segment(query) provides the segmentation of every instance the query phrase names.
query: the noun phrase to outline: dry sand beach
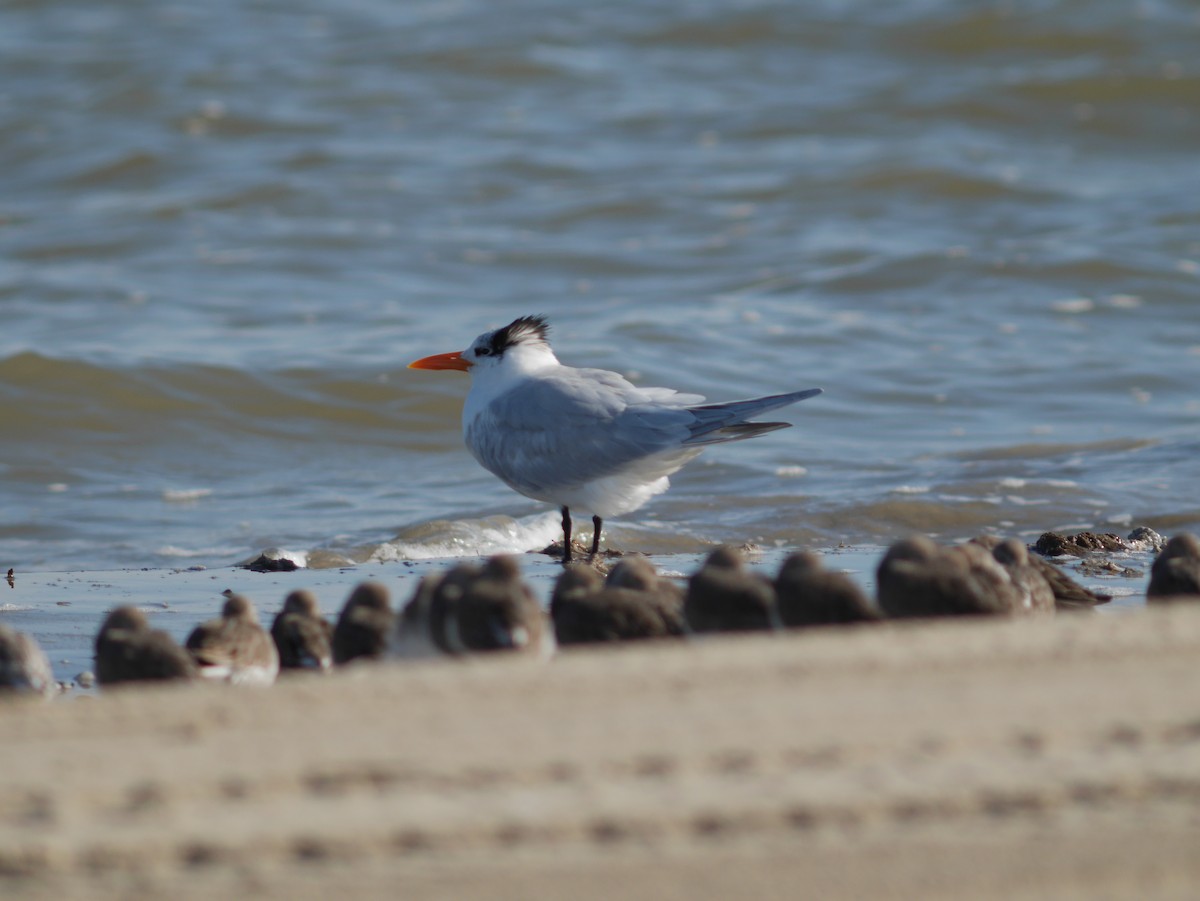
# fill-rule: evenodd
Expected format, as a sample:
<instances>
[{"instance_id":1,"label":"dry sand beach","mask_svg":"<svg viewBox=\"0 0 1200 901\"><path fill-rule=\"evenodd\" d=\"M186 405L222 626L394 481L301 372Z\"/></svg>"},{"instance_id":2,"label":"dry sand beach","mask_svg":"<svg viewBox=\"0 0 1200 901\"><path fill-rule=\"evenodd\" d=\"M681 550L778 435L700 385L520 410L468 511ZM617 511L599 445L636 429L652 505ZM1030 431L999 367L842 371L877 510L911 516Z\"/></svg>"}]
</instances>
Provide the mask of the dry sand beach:
<instances>
[{"instance_id":1,"label":"dry sand beach","mask_svg":"<svg viewBox=\"0 0 1200 901\"><path fill-rule=\"evenodd\" d=\"M354 666L329 678L286 678L269 691L196 687L132 689L50 704L15 702L0 707L0 892L26 898L233 897L727 898L731 897L962 898L1191 898L1200 880L1200 694L1195 689L1200 647L1200 606L1182 604L1024 621L975 620L896 624L565 652L549 663L500 659Z\"/></svg>"}]
</instances>

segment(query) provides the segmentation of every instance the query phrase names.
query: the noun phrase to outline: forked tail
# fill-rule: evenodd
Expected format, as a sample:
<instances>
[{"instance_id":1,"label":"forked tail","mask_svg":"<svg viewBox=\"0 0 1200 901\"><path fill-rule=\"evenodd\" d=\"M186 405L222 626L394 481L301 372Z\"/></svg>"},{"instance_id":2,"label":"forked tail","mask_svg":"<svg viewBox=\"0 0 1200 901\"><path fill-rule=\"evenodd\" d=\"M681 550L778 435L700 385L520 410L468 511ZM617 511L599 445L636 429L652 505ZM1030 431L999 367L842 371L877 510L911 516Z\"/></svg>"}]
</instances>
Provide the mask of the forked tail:
<instances>
[{"instance_id":1,"label":"forked tail","mask_svg":"<svg viewBox=\"0 0 1200 901\"><path fill-rule=\"evenodd\" d=\"M747 422L750 418L761 413L793 404L823 393L823 389L815 388L801 391L725 403L696 406L687 408L695 417L695 421L689 428L691 436L684 442L685 446L691 446L748 439L775 430L789 427L792 423L778 422Z\"/></svg>"}]
</instances>

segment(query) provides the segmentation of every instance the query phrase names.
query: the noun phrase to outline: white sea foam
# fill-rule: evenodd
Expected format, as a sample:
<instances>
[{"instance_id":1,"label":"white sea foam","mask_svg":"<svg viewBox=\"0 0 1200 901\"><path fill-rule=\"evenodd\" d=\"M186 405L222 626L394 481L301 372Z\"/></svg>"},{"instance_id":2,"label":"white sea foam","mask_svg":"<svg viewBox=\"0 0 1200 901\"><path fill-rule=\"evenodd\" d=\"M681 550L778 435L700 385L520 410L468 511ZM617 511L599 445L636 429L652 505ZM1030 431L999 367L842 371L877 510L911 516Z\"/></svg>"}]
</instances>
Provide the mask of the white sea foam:
<instances>
[{"instance_id":1,"label":"white sea foam","mask_svg":"<svg viewBox=\"0 0 1200 901\"><path fill-rule=\"evenodd\" d=\"M245 554L245 547L202 547L192 548L175 545L163 545L155 550L155 554L162 558L173 559L188 559L205 558L221 560L226 559L239 559L240 554L243 558ZM272 549L272 555L279 555L293 561L302 568L307 566L308 552Z\"/></svg>"},{"instance_id":2,"label":"white sea foam","mask_svg":"<svg viewBox=\"0 0 1200 901\"><path fill-rule=\"evenodd\" d=\"M174 503L189 503L211 495L214 489L208 488L192 488L190 489L167 489L162 492L161 496L164 501Z\"/></svg>"},{"instance_id":3,"label":"white sea foam","mask_svg":"<svg viewBox=\"0 0 1200 901\"><path fill-rule=\"evenodd\" d=\"M1111 595L1115 598L1125 598L1138 596L1142 593L1137 588L1110 584L1106 582L1101 584L1093 583L1090 587Z\"/></svg>"},{"instance_id":4,"label":"white sea foam","mask_svg":"<svg viewBox=\"0 0 1200 901\"><path fill-rule=\"evenodd\" d=\"M908 495L926 494L932 490L931 486L923 485L905 485L894 486L889 493L895 494Z\"/></svg>"},{"instance_id":5,"label":"white sea foam","mask_svg":"<svg viewBox=\"0 0 1200 901\"><path fill-rule=\"evenodd\" d=\"M1083 297L1056 300L1049 305L1054 312L1064 314L1076 314L1089 312L1095 309L1096 305L1092 299Z\"/></svg>"},{"instance_id":6,"label":"white sea foam","mask_svg":"<svg viewBox=\"0 0 1200 901\"><path fill-rule=\"evenodd\" d=\"M561 521L558 512L548 512L517 520L503 515L474 520L440 520L426 523L408 529L392 541L381 544L371 553L370 560L381 562L464 556L479 556L509 553L521 553L548 545L561 535ZM590 538L591 522L585 519L576 525L585 537Z\"/></svg>"},{"instance_id":7,"label":"white sea foam","mask_svg":"<svg viewBox=\"0 0 1200 901\"><path fill-rule=\"evenodd\" d=\"M1141 297L1135 295L1117 294L1109 296L1108 301L1109 305L1116 308L1127 309L1133 309L1141 306L1143 301Z\"/></svg>"},{"instance_id":8,"label":"white sea foam","mask_svg":"<svg viewBox=\"0 0 1200 901\"><path fill-rule=\"evenodd\" d=\"M790 465L777 467L775 471L775 476L783 478L802 477L808 474L808 470L806 467L797 465Z\"/></svg>"}]
</instances>

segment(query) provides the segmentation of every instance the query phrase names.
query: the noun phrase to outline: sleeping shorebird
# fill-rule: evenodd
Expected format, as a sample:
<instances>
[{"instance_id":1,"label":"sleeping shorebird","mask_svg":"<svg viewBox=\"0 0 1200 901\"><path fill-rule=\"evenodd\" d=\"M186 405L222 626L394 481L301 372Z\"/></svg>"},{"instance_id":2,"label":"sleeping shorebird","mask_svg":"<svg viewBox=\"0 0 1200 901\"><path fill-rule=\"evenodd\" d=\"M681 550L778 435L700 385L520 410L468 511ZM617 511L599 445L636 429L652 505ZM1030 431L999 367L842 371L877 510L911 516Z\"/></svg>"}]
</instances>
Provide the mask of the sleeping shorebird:
<instances>
[{"instance_id":1,"label":"sleeping shorebird","mask_svg":"<svg viewBox=\"0 0 1200 901\"><path fill-rule=\"evenodd\" d=\"M551 599L550 610L559 644L575 644L679 637L684 633L682 588L660 576L645 557L631 556L621 559L610 572L606 581L591 565L573 564L564 568L556 583Z\"/></svg>"},{"instance_id":2,"label":"sleeping shorebird","mask_svg":"<svg viewBox=\"0 0 1200 901\"><path fill-rule=\"evenodd\" d=\"M1054 613L1054 606L1044 593L1035 598L1028 588L1014 581L1010 574L986 548L975 542L944 548L925 537L917 535L902 539L891 546L879 564L877 572L877 591L880 606L889 617L931 617L953 615L1013 615Z\"/></svg>"},{"instance_id":3,"label":"sleeping shorebird","mask_svg":"<svg viewBox=\"0 0 1200 901\"><path fill-rule=\"evenodd\" d=\"M1056 611L1071 611L1088 610L1112 600L1112 595L1095 591L1080 584L1070 577L1063 569L1036 553L1031 553L1022 545L1025 552L1021 566L1028 566L1044 580L1052 593ZM1004 566L1008 560L1022 561L1022 554L1013 545L1021 543L1015 539L1004 539L991 535L981 535L970 539L972 543L978 544L991 551Z\"/></svg>"},{"instance_id":4,"label":"sleeping shorebird","mask_svg":"<svg viewBox=\"0 0 1200 901\"><path fill-rule=\"evenodd\" d=\"M421 657L501 651L518 652L534 657L546 658L552 655L556 646L552 627L529 587L521 580L519 567L514 557L500 554L487 560L482 567L460 562L442 576L426 576L419 585L414 596L400 614L392 650L399 657Z\"/></svg>"},{"instance_id":5,"label":"sleeping shorebird","mask_svg":"<svg viewBox=\"0 0 1200 901\"><path fill-rule=\"evenodd\" d=\"M382 658L385 654L393 627L395 614L391 607L389 593L381 583L368 581L356 586L343 607L333 630L332 647L334 662L340 665L356 660L372 660Z\"/></svg>"},{"instance_id":6,"label":"sleeping shorebird","mask_svg":"<svg viewBox=\"0 0 1200 901\"><path fill-rule=\"evenodd\" d=\"M58 687L49 662L34 638L0 623L0 693L9 692L49 697L56 693Z\"/></svg>"},{"instance_id":7,"label":"sleeping shorebird","mask_svg":"<svg viewBox=\"0 0 1200 901\"><path fill-rule=\"evenodd\" d=\"M199 676L193 657L164 630L152 629L144 612L132 606L119 606L108 613L95 639L95 668L97 680L102 686L126 682L190 680Z\"/></svg>"},{"instance_id":8,"label":"sleeping shorebird","mask_svg":"<svg viewBox=\"0 0 1200 901\"><path fill-rule=\"evenodd\" d=\"M1189 533L1180 533L1169 540L1152 564L1151 575L1146 596L1153 602L1168 598L1200 595L1200 539Z\"/></svg>"},{"instance_id":9,"label":"sleeping shorebird","mask_svg":"<svg viewBox=\"0 0 1200 901\"><path fill-rule=\"evenodd\" d=\"M273 621L271 629L271 635L279 654L281 669L311 670L323 673L330 671L333 665L332 644L332 625L321 615L315 595L305 590L297 590L288 594L282 608Z\"/></svg>"},{"instance_id":10,"label":"sleeping shorebird","mask_svg":"<svg viewBox=\"0 0 1200 901\"><path fill-rule=\"evenodd\" d=\"M245 685L272 685L279 671L279 656L272 639L259 623L255 609L249 599L237 594L230 594L224 604L220 618L200 623L188 637L184 645L195 660L201 677L205 679Z\"/></svg>"},{"instance_id":11,"label":"sleeping shorebird","mask_svg":"<svg viewBox=\"0 0 1200 901\"><path fill-rule=\"evenodd\" d=\"M684 614L689 630L696 633L738 631L773 630L780 626L774 587L766 578L745 569L742 553L729 546L719 546L711 552L701 567L690 577L684 601Z\"/></svg>"},{"instance_id":12,"label":"sleeping shorebird","mask_svg":"<svg viewBox=\"0 0 1200 901\"><path fill-rule=\"evenodd\" d=\"M844 573L825 569L821 557L811 551L792 553L783 562L774 583L776 591L779 616L783 627L799 627L878 620L882 615L854 580Z\"/></svg>"}]
</instances>

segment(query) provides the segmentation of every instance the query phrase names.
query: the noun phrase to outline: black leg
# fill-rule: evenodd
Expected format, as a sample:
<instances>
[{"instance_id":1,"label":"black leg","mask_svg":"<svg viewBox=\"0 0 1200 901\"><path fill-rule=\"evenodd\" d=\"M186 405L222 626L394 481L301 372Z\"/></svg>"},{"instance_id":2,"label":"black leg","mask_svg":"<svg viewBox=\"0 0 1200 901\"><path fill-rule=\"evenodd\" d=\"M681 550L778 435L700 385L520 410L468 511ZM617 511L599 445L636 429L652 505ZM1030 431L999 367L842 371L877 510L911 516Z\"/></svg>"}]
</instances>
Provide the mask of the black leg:
<instances>
[{"instance_id":1,"label":"black leg","mask_svg":"<svg viewBox=\"0 0 1200 901\"><path fill-rule=\"evenodd\" d=\"M568 507L564 506L561 508L562 516L562 524L564 536L563 564L571 561L571 541L572 525Z\"/></svg>"},{"instance_id":2,"label":"black leg","mask_svg":"<svg viewBox=\"0 0 1200 901\"><path fill-rule=\"evenodd\" d=\"M593 540L590 553L593 555L598 554L600 538L602 521L601 517L594 515L592 519L593 520L594 530Z\"/></svg>"}]
</instances>

